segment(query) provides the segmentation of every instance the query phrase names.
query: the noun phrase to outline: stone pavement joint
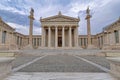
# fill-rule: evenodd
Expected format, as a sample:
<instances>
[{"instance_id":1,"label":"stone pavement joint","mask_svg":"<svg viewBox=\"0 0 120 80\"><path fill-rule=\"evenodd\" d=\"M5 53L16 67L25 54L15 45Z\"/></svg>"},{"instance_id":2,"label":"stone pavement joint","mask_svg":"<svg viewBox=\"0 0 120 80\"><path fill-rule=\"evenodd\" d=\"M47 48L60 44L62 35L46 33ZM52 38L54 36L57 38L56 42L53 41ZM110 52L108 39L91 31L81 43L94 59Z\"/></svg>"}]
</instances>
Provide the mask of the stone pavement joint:
<instances>
[{"instance_id":1,"label":"stone pavement joint","mask_svg":"<svg viewBox=\"0 0 120 80\"><path fill-rule=\"evenodd\" d=\"M45 56L39 57L31 61L20 66L18 66L18 67L13 69L12 72L15 72L31 64L47 56L48 55L43 55Z\"/></svg>"},{"instance_id":2,"label":"stone pavement joint","mask_svg":"<svg viewBox=\"0 0 120 80\"><path fill-rule=\"evenodd\" d=\"M75 56L75 57L80 59L90 64L95 66L96 67L97 67L106 72L109 72L110 70L98 64L94 63L93 62L88 60L81 57Z\"/></svg>"},{"instance_id":3,"label":"stone pavement joint","mask_svg":"<svg viewBox=\"0 0 120 80\"><path fill-rule=\"evenodd\" d=\"M104 72L104 71L100 69L93 65L89 64L86 62L77 58L72 55L47 55L47 56L33 63L28 66L23 68L16 72Z\"/></svg>"}]
</instances>

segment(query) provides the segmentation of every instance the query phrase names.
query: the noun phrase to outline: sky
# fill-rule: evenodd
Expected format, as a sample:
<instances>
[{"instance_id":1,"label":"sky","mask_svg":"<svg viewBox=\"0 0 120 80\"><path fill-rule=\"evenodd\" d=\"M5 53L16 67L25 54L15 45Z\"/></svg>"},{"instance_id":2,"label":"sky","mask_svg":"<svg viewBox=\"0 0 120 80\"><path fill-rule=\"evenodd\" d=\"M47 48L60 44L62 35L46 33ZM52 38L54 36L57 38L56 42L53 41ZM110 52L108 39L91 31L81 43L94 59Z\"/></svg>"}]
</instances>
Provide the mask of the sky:
<instances>
[{"instance_id":1,"label":"sky","mask_svg":"<svg viewBox=\"0 0 120 80\"><path fill-rule=\"evenodd\" d=\"M120 0L0 0L0 15L3 21L4 21L12 27L16 29L16 31L23 34L28 35L29 31L29 18L28 18L30 10L32 7L34 10L34 16L35 18L33 28L33 33L34 35L38 35L41 34L41 28L40 17L44 18L47 17L53 16L58 14L59 11L61 11L63 15L74 17L76 17L76 19L79 15L80 19L78 31L80 35L84 35L87 34L87 27L85 18L86 16L86 10L89 5L91 11L90 14L92 15L91 22L91 32L93 35L98 33L102 32L103 28L110 25L112 23L116 21L120 16Z\"/></svg>"}]
</instances>

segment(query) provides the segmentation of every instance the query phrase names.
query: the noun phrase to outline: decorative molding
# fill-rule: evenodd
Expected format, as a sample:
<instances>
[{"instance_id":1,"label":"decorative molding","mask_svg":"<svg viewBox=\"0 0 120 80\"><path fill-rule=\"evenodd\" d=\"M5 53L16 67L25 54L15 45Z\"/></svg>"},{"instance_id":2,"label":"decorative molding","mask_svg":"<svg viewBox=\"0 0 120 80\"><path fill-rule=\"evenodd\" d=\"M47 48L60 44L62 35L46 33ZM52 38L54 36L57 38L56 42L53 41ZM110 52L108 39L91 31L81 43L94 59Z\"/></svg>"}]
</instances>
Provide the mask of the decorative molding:
<instances>
[{"instance_id":1,"label":"decorative molding","mask_svg":"<svg viewBox=\"0 0 120 80\"><path fill-rule=\"evenodd\" d=\"M60 14L62 15L57 15L45 18L41 18L40 20L41 22L48 21L57 21L55 22L59 21L57 22L61 21L60 22L68 21L69 22L70 21L77 22L75 21L79 22L80 20L80 19L72 17L67 16Z\"/></svg>"}]
</instances>

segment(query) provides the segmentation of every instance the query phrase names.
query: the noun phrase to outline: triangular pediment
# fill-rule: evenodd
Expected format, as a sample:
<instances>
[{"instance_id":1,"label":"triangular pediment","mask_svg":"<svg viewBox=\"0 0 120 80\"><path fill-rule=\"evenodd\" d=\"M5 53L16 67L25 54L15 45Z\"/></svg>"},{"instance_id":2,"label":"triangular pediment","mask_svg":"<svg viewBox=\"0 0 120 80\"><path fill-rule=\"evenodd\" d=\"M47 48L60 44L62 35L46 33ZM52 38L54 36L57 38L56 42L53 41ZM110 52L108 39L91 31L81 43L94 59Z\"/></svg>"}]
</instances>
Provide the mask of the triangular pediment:
<instances>
[{"instance_id":1,"label":"triangular pediment","mask_svg":"<svg viewBox=\"0 0 120 80\"><path fill-rule=\"evenodd\" d=\"M50 22L48 21L53 22L60 22L69 21L74 22L75 20L75 22L80 20L77 18L67 16L60 14L57 15L53 16L41 19L41 21L46 21Z\"/></svg>"}]
</instances>

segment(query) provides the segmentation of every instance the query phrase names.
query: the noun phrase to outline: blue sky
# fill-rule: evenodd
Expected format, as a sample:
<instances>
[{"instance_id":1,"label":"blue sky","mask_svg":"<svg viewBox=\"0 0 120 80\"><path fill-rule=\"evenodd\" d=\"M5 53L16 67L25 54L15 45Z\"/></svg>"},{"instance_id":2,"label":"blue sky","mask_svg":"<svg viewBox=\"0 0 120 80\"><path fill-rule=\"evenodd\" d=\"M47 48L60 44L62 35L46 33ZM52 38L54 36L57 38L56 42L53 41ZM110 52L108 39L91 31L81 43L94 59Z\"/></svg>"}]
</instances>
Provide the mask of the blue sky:
<instances>
[{"instance_id":1,"label":"blue sky","mask_svg":"<svg viewBox=\"0 0 120 80\"><path fill-rule=\"evenodd\" d=\"M63 15L71 16L73 17L77 17L79 16L81 20L79 23L79 34L86 34L86 22L85 18L86 14L85 11L88 6L90 6L92 18L91 19L91 29L92 34L96 34L97 33L102 32L103 27L104 27L112 23L117 20L120 16L120 0L0 0L0 15L4 21L10 25L14 28L16 29L16 31L24 34L28 34L29 26L29 21L28 17L29 13L31 7L34 8L34 14L35 18L34 23L34 34L41 34L41 30L40 23L39 21L40 17L47 17L52 16L58 14L58 11L61 11Z\"/></svg>"}]
</instances>

